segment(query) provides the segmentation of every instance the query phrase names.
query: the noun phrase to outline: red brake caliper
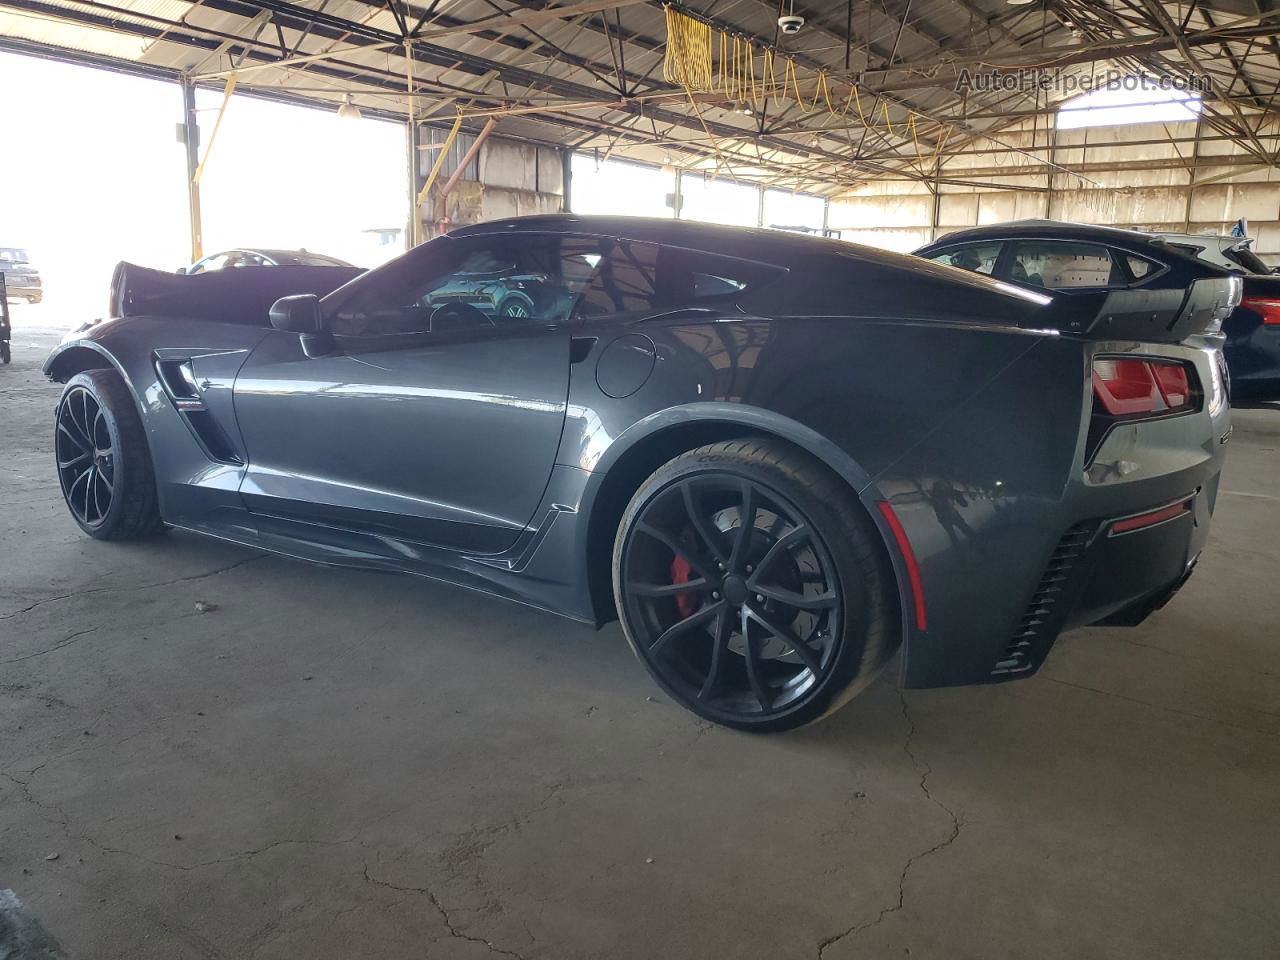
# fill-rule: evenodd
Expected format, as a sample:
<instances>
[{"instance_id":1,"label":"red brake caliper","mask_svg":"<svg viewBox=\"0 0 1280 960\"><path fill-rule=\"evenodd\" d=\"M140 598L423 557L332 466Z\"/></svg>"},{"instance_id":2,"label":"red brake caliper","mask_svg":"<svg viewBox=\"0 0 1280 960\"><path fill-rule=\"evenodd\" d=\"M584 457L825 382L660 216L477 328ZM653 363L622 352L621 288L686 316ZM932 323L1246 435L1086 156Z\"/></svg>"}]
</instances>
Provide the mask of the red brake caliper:
<instances>
[{"instance_id":1,"label":"red brake caliper","mask_svg":"<svg viewBox=\"0 0 1280 960\"><path fill-rule=\"evenodd\" d=\"M690 579L691 572L691 566L685 557L681 554L676 554L672 562L671 571L673 584L687 583ZM676 594L676 604L681 616L686 618L695 612L695 595L690 591Z\"/></svg>"}]
</instances>

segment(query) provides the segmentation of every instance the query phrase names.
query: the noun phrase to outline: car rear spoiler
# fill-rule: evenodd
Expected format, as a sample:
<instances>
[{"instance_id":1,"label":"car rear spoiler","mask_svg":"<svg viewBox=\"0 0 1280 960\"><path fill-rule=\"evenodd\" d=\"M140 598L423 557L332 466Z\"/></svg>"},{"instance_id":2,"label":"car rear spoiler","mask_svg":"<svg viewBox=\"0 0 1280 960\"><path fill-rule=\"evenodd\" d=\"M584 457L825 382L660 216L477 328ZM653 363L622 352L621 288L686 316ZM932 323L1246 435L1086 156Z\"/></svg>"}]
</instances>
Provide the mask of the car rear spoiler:
<instances>
[{"instance_id":1,"label":"car rear spoiler","mask_svg":"<svg viewBox=\"0 0 1280 960\"><path fill-rule=\"evenodd\" d=\"M206 320L226 320L267 325L267 313L271 305L281 297L297 294L326 295L364 272L361 268L333 266L283 266L235 268L193 275L175 274L120 261L114 270L110 290L109 317L147 316L173 316Z\"/></svg>"},{"instance_id":2,"label":"car rear spoiler","mask_svg":"<svg viewBox=\"0 0 1280 960\"><path fill-rule=\"evenodd\" d=\"M1094 339L1129 340L1156 342L1180 342L1192 336L1218 333L1223 322L1240 302L1243 288L1241 277L1233 276L1199 278L1185 289L1125 289L1082 294L1059 294L1035 320L1047 320L1050 327Z\"/></svg>"}]
</instances>

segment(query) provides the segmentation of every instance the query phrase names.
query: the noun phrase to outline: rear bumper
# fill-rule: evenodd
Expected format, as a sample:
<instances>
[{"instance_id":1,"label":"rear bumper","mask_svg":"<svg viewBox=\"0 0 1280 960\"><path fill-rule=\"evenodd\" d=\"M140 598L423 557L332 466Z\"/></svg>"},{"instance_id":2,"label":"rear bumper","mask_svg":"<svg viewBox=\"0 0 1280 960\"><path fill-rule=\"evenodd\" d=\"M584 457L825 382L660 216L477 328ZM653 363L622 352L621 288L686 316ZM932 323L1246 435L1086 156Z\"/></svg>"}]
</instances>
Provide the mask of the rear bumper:
<instances>
[{"instance_id":1,"label":"rear bumper","mask_svg":"<svg viewBox=\"0 0 1280 960\"><path fill-rule=\"evenodd\" d=\"M1168 504L1153 504L1139 513L1078 524L1064 533L1055 547L1032 596L1007 645L989 671L988 681L997 682L1033 674L1043 663L1058 636L1066 629L1089 625L1136 626L1174 597L1194 569L1206 537L1217 480L1215 475L1212 490L1199 489Z\"/></svg>"},{"instance_id":2,"label":"rear bumper","mask_svg":"<svg viewBox=\"0 0 1280 960\"><path fill-rule=\"evenodd\" d=\"M906 643L901 683L916 688L984 683L1033 674L1063 631L1080 625L1137 623L1175 593L1206 542L1230 429L1229 409L1208 402L1216 351L1201 347L1104 343L1091 348L1100 352L1142 352L1192 361L1205 388L1205 408L1194 413L1116 425L1094 446L1086 434L1090 396L1084 383L1073 393L1055 386L1065 377L1051 369L1033 370L1034 380L1019 376L1007 391L1002 381L953 418L907 458L876 479L868 499L890 501L917 558L927 614L927 630L903 607ZM1155 523L1135 526L1121 522L1182 502L1189 507ZM1092 353L1064 341L1046 345L1073 363L1090 362Z\"/></svg>"}]
</instances>

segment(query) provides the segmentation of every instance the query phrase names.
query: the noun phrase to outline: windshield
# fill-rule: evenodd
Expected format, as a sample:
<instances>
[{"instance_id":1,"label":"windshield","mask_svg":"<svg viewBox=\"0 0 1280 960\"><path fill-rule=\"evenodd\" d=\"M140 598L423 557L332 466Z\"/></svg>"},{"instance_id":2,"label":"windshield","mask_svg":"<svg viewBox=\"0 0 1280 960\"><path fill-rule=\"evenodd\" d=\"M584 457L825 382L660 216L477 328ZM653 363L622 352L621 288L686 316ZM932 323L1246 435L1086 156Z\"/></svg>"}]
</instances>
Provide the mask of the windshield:
<instances>
[{"instance_id":1,"label":"windshield","mask_svg":"<svg viewBox=\"0 0 1280 960\"><path fill-rule=\"evenodd\" d=\"M26 250L21 248L0 247L0 263L29 263L29 257Z\"/></svg>"}]
</instances>

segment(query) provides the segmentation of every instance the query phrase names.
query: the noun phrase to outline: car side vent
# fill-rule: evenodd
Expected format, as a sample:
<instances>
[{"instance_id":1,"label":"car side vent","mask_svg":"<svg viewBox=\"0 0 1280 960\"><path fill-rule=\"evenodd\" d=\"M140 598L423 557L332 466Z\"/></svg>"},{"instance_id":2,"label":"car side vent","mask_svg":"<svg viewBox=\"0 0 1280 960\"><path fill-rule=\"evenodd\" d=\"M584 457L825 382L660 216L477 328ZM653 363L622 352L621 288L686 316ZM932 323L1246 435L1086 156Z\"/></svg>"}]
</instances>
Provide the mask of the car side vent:
<instances>
[{"instance_id":1,"label":"car side vent","mask_svg":"<svg viewBox=\"0 0 1280 960\"><path fill-rule=\"evenodd\" d=\"M176 399L199 399L199 392L190 360L177 360L165 359L156 361L156 367L170 396Z\"/></svg>"},{"instance_id":2,"label":"car side vent","mask_svg":"<svg viewBox=\"0 0 1280 960\"><path fill-rule=\"evenodd\" d=\"M215 461L238 466L243 464L241 459L212 415L205 409L190 409L182 412L196 437L210 458Z\"/></svg>"},{"instance_id":3,"label":"car side vent","mask_svg":"<svg viewBox=\"0 0 1280 960\"><path fill-rule=\"evenodd\" d=\"M1081 525L1072 528L1061 538L1050 557L1045 571L1027 608L1002 656L990 673L993 679L1009 678L1032 671L1038 667L1049 645L1056 636L1066 612L1062 604L1073 569L1084 552L1093 531L1092 525Z\"/></svg>"}]
</instances>

